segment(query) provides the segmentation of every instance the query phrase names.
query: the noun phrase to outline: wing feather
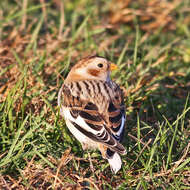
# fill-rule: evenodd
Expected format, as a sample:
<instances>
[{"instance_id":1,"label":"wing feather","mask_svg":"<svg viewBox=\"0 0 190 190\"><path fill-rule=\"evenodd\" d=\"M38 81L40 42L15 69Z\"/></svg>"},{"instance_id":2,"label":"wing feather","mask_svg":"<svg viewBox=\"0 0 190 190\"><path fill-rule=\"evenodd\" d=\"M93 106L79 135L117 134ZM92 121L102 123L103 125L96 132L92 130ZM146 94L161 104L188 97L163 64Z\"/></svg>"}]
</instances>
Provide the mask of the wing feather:
<instances>
[{"instance_id":1,"label":"wing feather","mask_svg":"<svg viewBox=\"0 0 190 190\"><path fill-rule=\"evenodd\" d=\"M119 87L114 83L111 85L103 81L99 81L100 84L95 89L96 82L91 83L85 80L85 85L88 85L88 95L83 88L80 87L84 85L79 86L78 83L76 85L70 84L63 85L62 90L59 94L59 98L62 99L57 101L62 102L64 108L60 108L62 109L66 108L64 112L64 118L69 119L76 128L85 135L97 142L101 142L112 150L113 150L121 154L125 154L126 152L125 148L120 143L123 136L125 123L125 112L123 100L122 93ZM100 93L99 87L104 87L104 93L110 93L105 96L104 95L100 96L99 91ZM97 97L99 97L96 102L90 95L93 93L96 93L97 88L98 90ZM102 108L107 108L103 113L101 110ZM81 91L81 93L75 92L76 91ZM102 96L102 102L100 101ZM89 88L92 86L94 88ZM110 87L114 87L113 89Z\"/></svg>"}]
</instances>

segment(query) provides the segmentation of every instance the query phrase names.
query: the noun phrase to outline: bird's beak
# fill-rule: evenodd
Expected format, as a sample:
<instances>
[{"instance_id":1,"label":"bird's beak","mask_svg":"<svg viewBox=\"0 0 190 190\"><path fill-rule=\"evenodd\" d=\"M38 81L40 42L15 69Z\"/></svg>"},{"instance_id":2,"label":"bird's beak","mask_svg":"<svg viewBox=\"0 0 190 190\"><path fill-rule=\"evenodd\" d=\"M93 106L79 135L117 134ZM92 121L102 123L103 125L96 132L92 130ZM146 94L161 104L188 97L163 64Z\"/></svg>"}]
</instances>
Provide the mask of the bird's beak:
<instances>
[{"instance_id":1,"label":"bird's beak","mask_svg":"<svg viewBox=\"0 0 190 190\"><path fill-rule=\"evenodd\" d=\"M116 70L118 68L117 65L116 65L112 63L111 62L110 69L111 71Z\"/></svg>"}]
</instances>

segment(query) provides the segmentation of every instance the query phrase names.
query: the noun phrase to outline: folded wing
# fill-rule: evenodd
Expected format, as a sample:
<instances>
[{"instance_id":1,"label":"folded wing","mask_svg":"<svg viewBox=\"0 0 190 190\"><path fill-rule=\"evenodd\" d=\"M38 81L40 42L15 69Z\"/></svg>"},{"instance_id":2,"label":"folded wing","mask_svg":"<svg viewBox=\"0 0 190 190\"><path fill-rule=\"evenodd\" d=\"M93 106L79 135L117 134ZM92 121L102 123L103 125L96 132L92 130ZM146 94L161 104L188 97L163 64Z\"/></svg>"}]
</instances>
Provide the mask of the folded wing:
<instances>
[{"instance_id":1,"label":"folded wing","mask_svg":"<svg viewBox=\"0 0 190 190\"><path fill-rule=\"evenodd\" d=\"M99 142L103 144L112 150L117 152L121 154L125 154L126 152L125 148L119 143L122 139L124 131L125 121L125 110L123 100L122 93L119 87L114 83L110 85L105 82L101 81L90 83L92 82L85 81L85 84L82 84L82 80L81 82L76 84L71 83L63 85L59 93L58 100L60 106L63 105L65 109L63 114L80 132L87 136L94 141ZM85 94L87 90L82 88L86 86L88 85L88 92L89 96ZM100 97L98 101L94 101L96 96ZM106 108L104 112L100 111L102 107ZM104 92L104 94L100 95L100 91ZM101 87L107 88L102 91ZM99 102L103 102L101 106ZM64 108L60 107L61 111ZM94 97L91 98L93 93ZM99 100L103 97L102 101ZM105 92L109 94L105 95ZM98 92L95 91L98 90Z\"/></svg>"}]
</instances>

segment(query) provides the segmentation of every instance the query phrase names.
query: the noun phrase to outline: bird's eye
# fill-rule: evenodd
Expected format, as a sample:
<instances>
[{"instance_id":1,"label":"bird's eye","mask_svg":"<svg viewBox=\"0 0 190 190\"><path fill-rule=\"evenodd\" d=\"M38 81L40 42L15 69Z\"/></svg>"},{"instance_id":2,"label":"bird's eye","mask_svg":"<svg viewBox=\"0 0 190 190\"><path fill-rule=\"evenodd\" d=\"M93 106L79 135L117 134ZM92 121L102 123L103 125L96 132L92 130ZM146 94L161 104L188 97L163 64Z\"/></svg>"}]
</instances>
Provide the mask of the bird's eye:
<instances>
[{"instance_id":1,"label":"bird's eye","mask_svg":"<svg viewBox=\"0 0 190 190\"><path fill-rule=\"evenodd\" d=\"M98 67L102 68L104 66L102 65L104 64L100 63L99 62Z\"/></svg>"}]
</instances>

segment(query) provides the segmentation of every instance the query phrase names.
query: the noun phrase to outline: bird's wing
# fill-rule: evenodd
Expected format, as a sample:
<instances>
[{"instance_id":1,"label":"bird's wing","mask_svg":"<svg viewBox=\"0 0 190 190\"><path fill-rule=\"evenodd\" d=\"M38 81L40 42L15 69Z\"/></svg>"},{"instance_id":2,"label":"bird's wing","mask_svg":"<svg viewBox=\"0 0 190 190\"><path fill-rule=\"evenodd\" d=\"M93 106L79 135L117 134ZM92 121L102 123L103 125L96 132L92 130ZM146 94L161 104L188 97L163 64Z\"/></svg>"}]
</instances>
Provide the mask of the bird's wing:
<instances>
[{"instance_id":1,"label":"bird's wing","mask_svg":"<svg viewBox=\"0 0 190 190\"><path fill-rule=\"evenodd\" d=\"M122 93L119 87L115 83L109 84L105 82L99 81L82 81L78 82L75 82L64 84L60 90L58 98L58 103L60 106L60 110L63 114L66 119L69 119L76 128L85 135L96 142L100 142L111 149L121 154L125 154L126 152L125 148L120 143L122 137L124 132L125 120L125 112L123 100Z\"/></svg>"},{"instance_id":2,"label":"bird's wing","mask_svg":"<svg viewBox=\"0 0 190 190\"><path fill-rule=\"evenodd\" d=\"M111 132L115 139L121 142L123 138L125 127L126 114L125 113L125 106L123 97L123 93L119 87L116 83L112 83L112 91L113 96L111 96L105 117L108 118L109 118L109 123L108 127L110 128Z\"/></svg>"}]
</instances>

